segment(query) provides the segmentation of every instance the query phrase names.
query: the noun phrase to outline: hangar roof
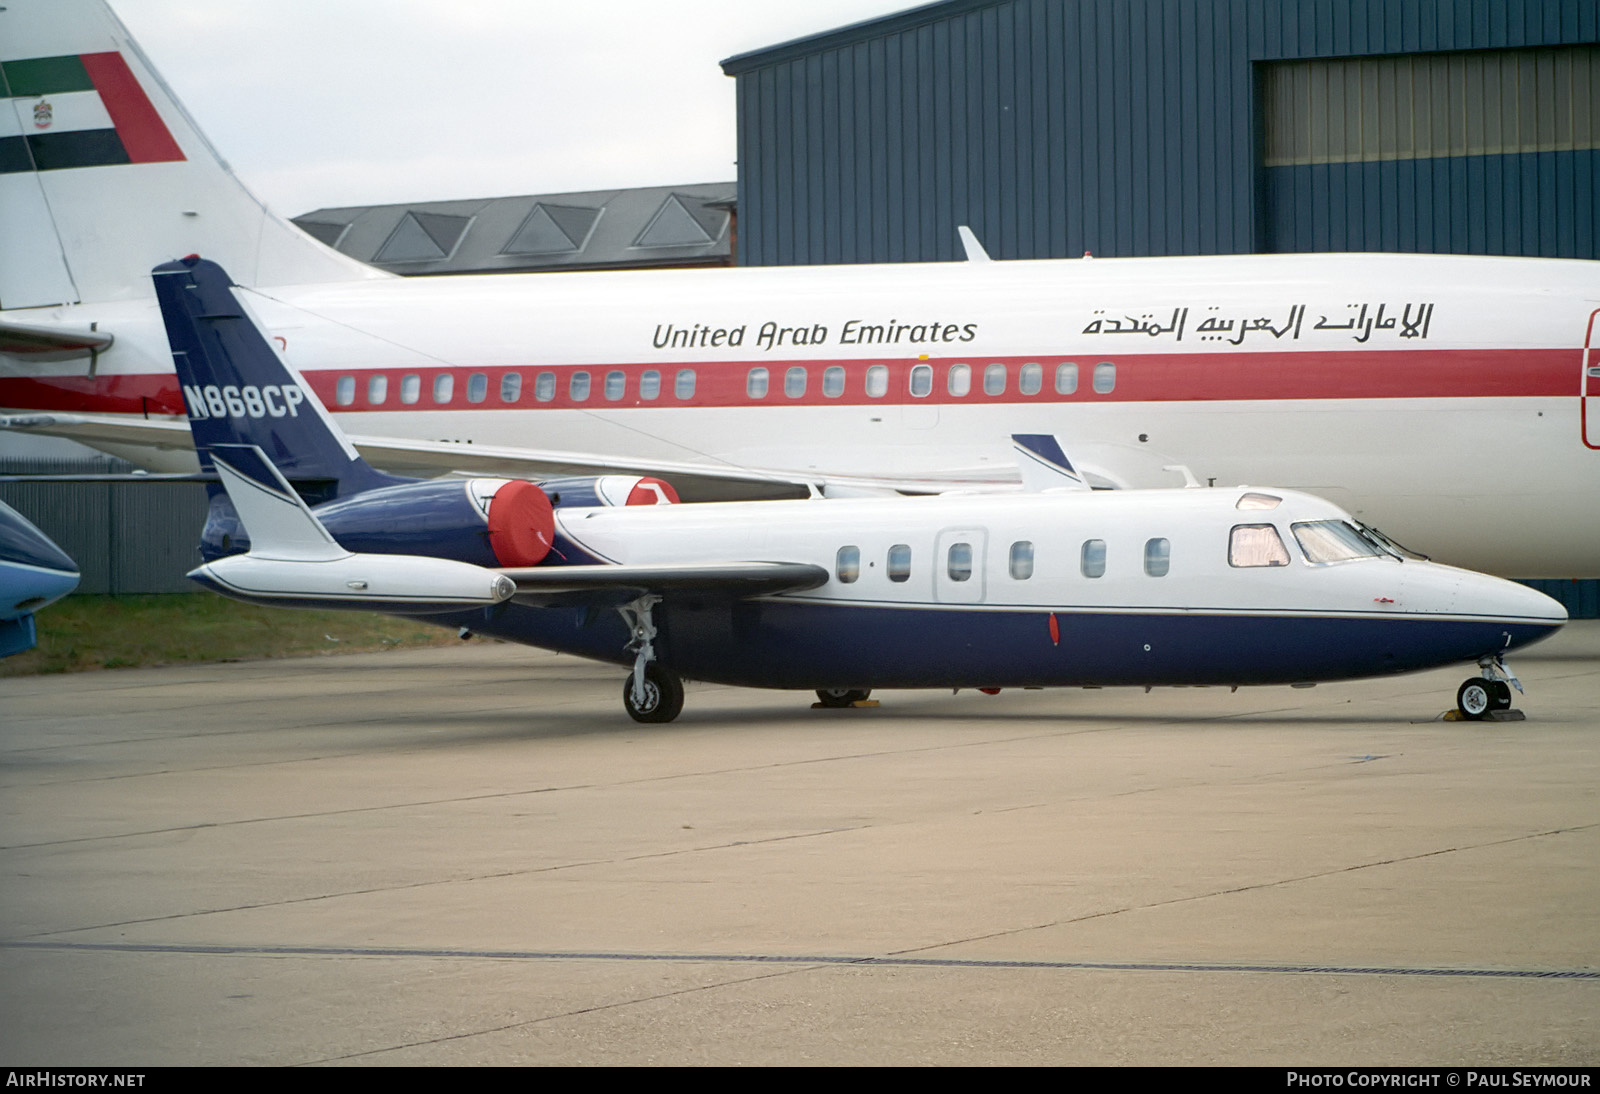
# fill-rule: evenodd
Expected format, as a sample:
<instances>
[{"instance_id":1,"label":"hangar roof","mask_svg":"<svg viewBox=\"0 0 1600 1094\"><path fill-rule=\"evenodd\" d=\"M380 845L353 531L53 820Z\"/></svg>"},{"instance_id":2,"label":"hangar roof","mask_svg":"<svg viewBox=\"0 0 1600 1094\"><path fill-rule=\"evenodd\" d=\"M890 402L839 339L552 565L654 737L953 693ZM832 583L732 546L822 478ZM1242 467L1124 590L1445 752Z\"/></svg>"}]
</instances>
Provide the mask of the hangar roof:
<instances>
[{"instance_id":1,"label":"hangar roof","mask_svg":"<svg viewBox=\"0 0 1600 1094\"><path fill-rule=\"evenodd\" d=\"M350 256L395 273L419 275L569 269L731 264L735 183L727 182L583 192L319 209L294 218L294 223L321 241Z\"/></svg>"},{"instance_id":2,"label":"hangar roof","mask_svg":"<svg viewBox=\"0 0 1600 1094\"><path fill-rule=\"evenodd\" d=\"M877 17L729 57L720 62L725 75L736 76L753 69L846 44L878 37L973 9L993 6L997 0L938 0L899 12Z\"/></svg>"}]
</instances>

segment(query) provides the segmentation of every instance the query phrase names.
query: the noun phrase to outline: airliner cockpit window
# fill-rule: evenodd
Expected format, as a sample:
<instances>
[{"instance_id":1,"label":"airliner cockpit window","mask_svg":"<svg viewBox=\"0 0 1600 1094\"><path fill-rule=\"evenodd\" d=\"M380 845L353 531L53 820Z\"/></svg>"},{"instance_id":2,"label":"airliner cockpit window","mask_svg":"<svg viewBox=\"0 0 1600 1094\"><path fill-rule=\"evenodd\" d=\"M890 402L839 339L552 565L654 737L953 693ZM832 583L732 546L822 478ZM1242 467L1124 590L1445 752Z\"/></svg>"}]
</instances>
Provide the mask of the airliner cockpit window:
<instances>
[{"instance_id":1,"label":"airliner cockpit window","mask_svg":"<svg viewBox=\"0 0 1600 1094\"><path fill-rule=\"evenodd\" d=\"M1239 568L1288 566L1289 554L1275 526L1271 524L1235 525L1230 535L1229 556L1229 565Z\"/></svg>"},{"instance_id":2,"label":"airliner cockpit window","mask_svg":"<svg viewBox=\"0 0 1600 1094\"><path fill-rule=\"evenodd\" d=\"M1383 552L1343 520L1294 523L1292 530L1308 562L1315 564L1325 564L1362 558L1381 557Z\"/></svg>"}]
</instances>

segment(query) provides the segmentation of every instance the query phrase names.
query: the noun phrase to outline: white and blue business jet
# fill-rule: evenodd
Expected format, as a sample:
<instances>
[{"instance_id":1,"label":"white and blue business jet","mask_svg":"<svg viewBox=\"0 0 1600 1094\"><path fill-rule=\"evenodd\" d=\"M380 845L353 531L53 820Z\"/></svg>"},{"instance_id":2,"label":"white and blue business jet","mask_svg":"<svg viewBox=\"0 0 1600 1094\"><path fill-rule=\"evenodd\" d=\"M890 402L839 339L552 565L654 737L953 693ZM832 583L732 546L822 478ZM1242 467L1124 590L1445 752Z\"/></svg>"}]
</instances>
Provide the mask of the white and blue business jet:
<instances>
[{"instance_id":1,"label":"white and blue business jet","mask_svg":"<svg viewBox=\"0 0 1600 1094\"><path fill-rule=\"evenodd\" d=\"M1550 635L1567 621L1563 607L1535 590L1412 555L1330 503L1304 493L1259 487L1089 492L1050 438L1017 438L1026 482L1019 493L677 504L664 482L621 476L530 482L511 479L404 480L376 472L357 456L311 392L265 340L219 266L193 257L156 268L155 282L202 465L219 475L194 579L232 598L274 605L383 611L632 667L623 689L626 710L638 721L668 722L681 711L684 678L743 686L814 690L828 706L862 701L872 689L1299 684L1387 675L1467 662L1479 666L1456 695L1461 714L1474 719L1511 705L1505 653Z\"/></svg>"}]
</instances>

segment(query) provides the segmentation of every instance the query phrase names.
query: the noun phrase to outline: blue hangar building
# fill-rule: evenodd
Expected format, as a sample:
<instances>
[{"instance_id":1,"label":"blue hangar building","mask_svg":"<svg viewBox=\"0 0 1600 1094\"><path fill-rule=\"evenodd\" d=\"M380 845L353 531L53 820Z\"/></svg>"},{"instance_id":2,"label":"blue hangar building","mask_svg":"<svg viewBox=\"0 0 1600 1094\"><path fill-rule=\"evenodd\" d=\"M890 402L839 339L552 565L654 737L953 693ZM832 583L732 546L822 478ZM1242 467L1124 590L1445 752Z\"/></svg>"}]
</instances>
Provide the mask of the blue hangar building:
<instances>
[{"instance_id":1,"label":"blue hangar building","mask_svg":"<svg viewBox=\"0 0 1600 1094\"><path fill-rule=\"evenodd\" d=\"M931 261L959 257L955 226L969 223L995 258L1341 251L1403 251L1597 258L1600 242L1600 0L949 0L729 58L721 67L738 82L740 265Z\"/></svg>"}]
</instances>

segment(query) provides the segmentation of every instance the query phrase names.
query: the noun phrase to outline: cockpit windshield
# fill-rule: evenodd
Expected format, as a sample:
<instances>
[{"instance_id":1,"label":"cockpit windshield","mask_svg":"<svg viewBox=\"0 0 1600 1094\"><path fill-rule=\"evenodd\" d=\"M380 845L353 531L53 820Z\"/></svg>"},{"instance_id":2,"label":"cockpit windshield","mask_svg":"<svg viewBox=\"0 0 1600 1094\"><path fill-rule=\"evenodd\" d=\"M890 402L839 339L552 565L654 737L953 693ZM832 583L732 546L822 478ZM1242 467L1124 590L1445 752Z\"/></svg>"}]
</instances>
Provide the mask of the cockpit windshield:
<instances>
[{"instance_id":1,"label":"cockpit windshield","mask_svg":"<svg viewBox=\"0 0 1600 1094\"><path fill-rule=\"evenodd\" d=\"M1388 553L1378 544L1363 536L1355 527L1341 520L1320 521L1296 523L1292 525L1293 532L1307 561L1314 564L1323 564L1382 556Z\"/></svg>"},{"instance_id":2,"label":"cockpit windshield","mask_svg":"<svg viewBox=\"0 0 1600 1094\"><path fill-rule=\"evenodd\" d=\"M1364 536L1375 543L1384 550L1400 558L1421 561L1429 561L1429 556L1420 553L1405 547L1375 528L1358 522L1357 527Z\"/></svg>"}]
</instances>

